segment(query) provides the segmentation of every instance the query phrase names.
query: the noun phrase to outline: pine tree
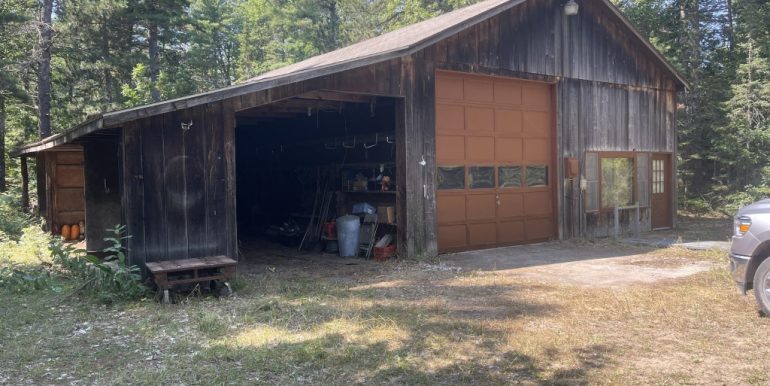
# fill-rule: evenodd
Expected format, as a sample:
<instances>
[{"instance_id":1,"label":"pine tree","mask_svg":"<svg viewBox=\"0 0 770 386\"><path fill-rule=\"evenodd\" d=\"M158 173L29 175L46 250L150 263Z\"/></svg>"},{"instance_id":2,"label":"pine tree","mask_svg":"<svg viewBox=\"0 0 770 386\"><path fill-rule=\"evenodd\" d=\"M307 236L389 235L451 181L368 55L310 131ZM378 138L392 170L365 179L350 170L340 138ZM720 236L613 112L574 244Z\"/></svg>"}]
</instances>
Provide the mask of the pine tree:
<instances>
[{"instance_id":1,"label":"pine tree","mask_svg":"<svg viewBox=\"0 0 770 386\"><path fill-rule=\"evenodd\" d=\"M53 34L52 17L54 4L54 0L40 0L38 25L39 31L39 42L37 51L39 56L38 65L38 124L40 137L43 138L51 135L51 54L53 42Z\"/></svg>"},{"instance_id":2,"label":"pine tree","mask_svg":"<svg viewBox=\"0 0 770 386\"><path fill-rule=\"evenodd\" d=\"M29 101L29 95L24 89L20 79L16 76L17 72L14 68L17 63L14 63L10 60L15 57L13 50L19 47L12 43L14 30L18 31L18 26L28 20L26 16L13 9L7 3L0 6L0 36L5 37L0 43L0 192L5 192L7 188L6 181L7 170L6 151L7 119L6 106L13 99L25 102Z\"/></svg>"}]
</instances>

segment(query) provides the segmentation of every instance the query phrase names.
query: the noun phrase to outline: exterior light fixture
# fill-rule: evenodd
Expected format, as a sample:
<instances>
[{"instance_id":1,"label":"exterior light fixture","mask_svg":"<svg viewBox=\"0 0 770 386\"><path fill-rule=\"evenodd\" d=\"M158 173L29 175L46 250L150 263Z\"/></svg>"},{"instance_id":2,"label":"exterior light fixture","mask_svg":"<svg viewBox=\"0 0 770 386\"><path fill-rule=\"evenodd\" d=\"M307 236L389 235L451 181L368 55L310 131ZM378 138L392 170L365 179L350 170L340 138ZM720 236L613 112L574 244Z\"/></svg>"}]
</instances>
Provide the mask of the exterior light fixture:
<instances>
[{"instance_id":1,"label":"exterior light fixture","mask_svg":"<svg viewBox=\"0 0 770 386\"><path fill-rule=\"evenodd\" d=\"M573 16L578 14L579 6L575 1L576 0L569 0L564 6L564 15L569 16Z\"/></svg>"}]
</instances>

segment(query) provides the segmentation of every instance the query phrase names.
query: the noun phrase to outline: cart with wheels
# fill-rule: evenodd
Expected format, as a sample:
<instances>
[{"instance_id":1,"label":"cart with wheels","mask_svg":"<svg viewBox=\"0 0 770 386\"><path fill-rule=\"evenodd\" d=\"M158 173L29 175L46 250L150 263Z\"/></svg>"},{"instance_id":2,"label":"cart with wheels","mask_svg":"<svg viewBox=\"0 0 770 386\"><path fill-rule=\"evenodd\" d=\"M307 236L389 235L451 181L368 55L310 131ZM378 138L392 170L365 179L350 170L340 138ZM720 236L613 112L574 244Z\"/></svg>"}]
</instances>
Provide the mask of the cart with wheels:
<instances>
[{"instance_id":1,"label":"cart with wheels","mask_svg":"<svg viewBox=\"0 0 770 386\"><path fill-rule=\"evenodd\" d=\"M171 303L170 291L174 285L201 283L210 283L212 289L217 296L223 297L230 296L232 292L229 282L235 275L237 262L226 256L209 257L173 260L146 263L146 267L152 275L154 281L162 295L161 302L165 304Z\"/></svg>"}]
</instances>

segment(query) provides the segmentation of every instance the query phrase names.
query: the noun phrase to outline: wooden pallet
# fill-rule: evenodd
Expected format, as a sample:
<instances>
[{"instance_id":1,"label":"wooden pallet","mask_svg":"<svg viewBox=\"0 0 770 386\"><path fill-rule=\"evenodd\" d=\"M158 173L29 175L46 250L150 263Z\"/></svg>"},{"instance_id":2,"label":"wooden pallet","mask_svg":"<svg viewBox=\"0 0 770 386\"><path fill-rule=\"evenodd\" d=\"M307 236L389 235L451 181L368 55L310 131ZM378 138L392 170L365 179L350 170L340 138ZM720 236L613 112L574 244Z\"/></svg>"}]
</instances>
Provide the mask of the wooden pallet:
<instances>
[{"instance_id":1,"label":"wooden pallet","mask_svg":"<svg viewBox=\"0 0 770 386\"><path fill-rule=\"evenodd\" d=\"M169 303L169 289L176 285L207 282L222 282L228 293L230 289L228 281L234 277L236 269L237 262L229 257L223 256L215 256L211 257L173 260L146 263L146 267L152 275L154 281L160 290L163 291L163 303Z\"/></svg>"}]
</instances>

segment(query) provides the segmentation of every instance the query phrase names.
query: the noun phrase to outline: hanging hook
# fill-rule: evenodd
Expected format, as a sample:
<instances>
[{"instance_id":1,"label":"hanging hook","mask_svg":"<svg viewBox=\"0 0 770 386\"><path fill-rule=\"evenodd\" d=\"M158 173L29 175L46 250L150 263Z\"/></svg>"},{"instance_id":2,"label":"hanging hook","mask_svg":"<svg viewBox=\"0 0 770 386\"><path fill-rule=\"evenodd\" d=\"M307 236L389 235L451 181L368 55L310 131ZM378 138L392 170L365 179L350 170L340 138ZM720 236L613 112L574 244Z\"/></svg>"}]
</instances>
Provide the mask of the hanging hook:
<instances>
[{"instance_id":1,"label":"hanging hook","mask_svg":"<svg viewBox=\"0 0 770 386\"><path fill-rule=\"evenodd\" d=\"M389 136L386 136L386 143L390 144L394 144L395 142L395 140L390 140Z\"/></svg>"},{"instance_id":2,"label":"hanging hook","mask_svg":"<svg viewBox=\"0 0 770 386\"><path fill-rule=\"evenodd\" d=\"M370 149L376 147L378 143L378 133L376 133L375 136L375 140L373 144L369 145L367 145L364 141L363 145L364 149Z\"/></svg>"},{"instance_id":3,"label":"hanging hook","mask_svg":"<svg viewBox=\"0 0 770 386\"><path fill-rule=\"evenodd\" d=\"M356 138L354 135L353 138L352 144L346 144L345 141L342 141L342 147L344 148L351 149L355 147L356 143Z\"/></svg>"}]
</instances>

